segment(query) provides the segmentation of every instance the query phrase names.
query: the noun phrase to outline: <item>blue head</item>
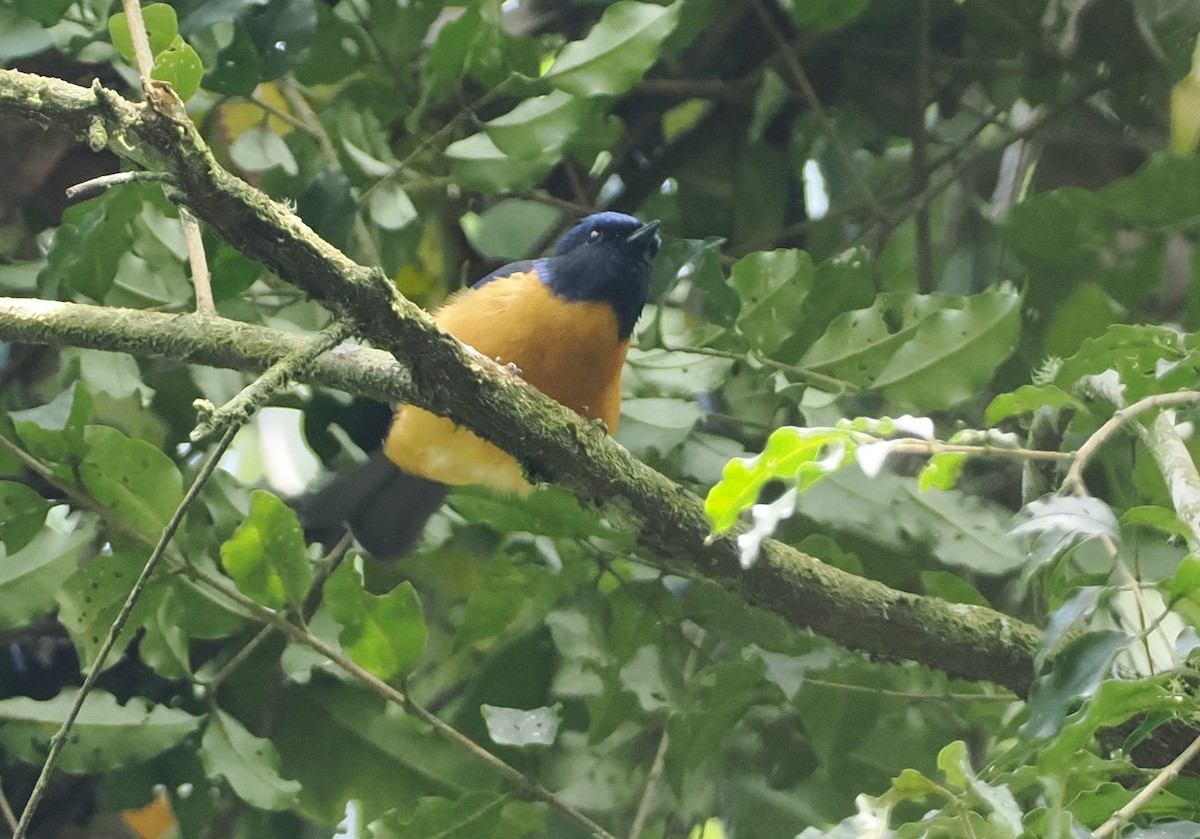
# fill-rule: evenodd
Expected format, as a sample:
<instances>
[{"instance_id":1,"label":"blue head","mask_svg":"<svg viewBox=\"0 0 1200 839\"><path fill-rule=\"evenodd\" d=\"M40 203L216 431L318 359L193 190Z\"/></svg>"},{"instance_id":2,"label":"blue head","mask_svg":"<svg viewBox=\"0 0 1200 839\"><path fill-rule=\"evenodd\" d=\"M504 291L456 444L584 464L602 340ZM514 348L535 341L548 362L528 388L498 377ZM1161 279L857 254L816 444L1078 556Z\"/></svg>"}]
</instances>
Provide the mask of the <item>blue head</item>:
<instances>
[{"instance_id":1,"label":"blue head","mask_svg":"<svg viewBox=\"0 0 1200 839\"><path fill-rule=\"evenodd\" d=\"M553 256L544 262L549 286L556 295L566 300L603 302L611 304L617 313L619 338L629 338L646 301L653 260L661 243L657 232L659 221L644 223L632 216L615 212L602 212L588 216L559 239Z\"/></svg>"}]
</instances>

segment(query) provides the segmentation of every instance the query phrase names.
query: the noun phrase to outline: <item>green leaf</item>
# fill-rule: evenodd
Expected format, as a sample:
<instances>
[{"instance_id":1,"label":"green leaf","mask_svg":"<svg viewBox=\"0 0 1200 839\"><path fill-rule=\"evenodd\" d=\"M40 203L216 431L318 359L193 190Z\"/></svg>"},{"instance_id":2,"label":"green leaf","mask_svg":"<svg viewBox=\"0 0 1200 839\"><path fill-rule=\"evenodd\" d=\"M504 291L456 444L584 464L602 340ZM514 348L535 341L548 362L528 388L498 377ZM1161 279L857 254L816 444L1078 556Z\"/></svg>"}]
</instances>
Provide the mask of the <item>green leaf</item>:
<instances>
[{"instance_id":1,"label":"green leaf","mask_svg":"<svg viewBox=\"0 0 1200 839\"><path fill-rule=\"evenodd\" d=\"M937 765L950 785L959 789L964 789L967 785L967 779L970 772L966 745L961 739L948 744L939 751L937 758Z\"/></svg>"},{"instance_id":2,"label":"green leaf","mask_svg":"<svg viewBox=\"0 0 1200 839\"><path fill-rule=\"evenodd\" d=\"M418 219L418 213L411 199L401 185L391 180L380 182L370 193L367 204L371 219L380 227L388 231L400 230Z\"/></svg>"},{"instance_id":3,"label":"green leaf","mask_svg":"<svg viewBox=\"0 0 1200 839\"><path fill-rule=\"evenodd\" d=\"M183 495L181 474L171 459L156 447L142 440L129 438L116 429L105 426L87 426L83 437L89 449L79 465L79 474L84 486L92 497L148 538L156 540L181 502Z\"/></svg>"},{"instance_id":4,"label":"green leaf","mask_svg":"<svg viewBox=\"0 0 1200 839\"><path fill-rule=\"evenodd\" d=\"M1124 681L1108 680L1091 687L1091 697L1066 722L1050 742L1039 747L1037 761L1042 768L1065 766L1070 757L1083 750L1099 728L1118 726L1135 715L1162 712L1177 714L1179 707L1179 695L1153 680ZM1089 659L1081 669L1074 666L1079 662L1071 661L1068 669L1076 669L1080 676L1092 669L1093 664L1103 661L1112 641L1098 638L1088 643L1091 634L1078 639L1070 645L1070 656ZM1031 704L1031 715L1021 734L1036 737L1035 716L1042 716ZM1052 689L1039 698L1039 702L1059 699ZM1044 679L1039 678L1034 687L1035 692Z\"/></svg>"},{"instance_id":5,"label":"green leaf","mask_svg":"<svg viewBox=\"0 0 1200 839\"><path fill-rule=\"evenodd\" d=\"M878 295L870 307L843 313L831 322L823 335L812 344L800 361L801 366L864 387L871 387L884 367L900 347L912 339L923 320L946 308L961 308L966 298L957 298L946 295L916 295L890 293Z\"/></svg>"},{"instance_id":6,"label":"green leaf","mask_svg":"<svg viewBox=\"0 0 1200 839\"><path fill-rule=\"evenodd\" d=\"M582 97L619 95L629 89L656 63L663 42L673 30L678 21L682 3L661 6L627 0L620 0L607 8L600 20L584 39L567 44L543 78L559 89Z\"/></svg>"},{"instance_id":7,"label":"green leaf","mask_svg":"<svg viewBox=\"0 0 1200 839\"><path fill-rule=\"evenodd\" d=\"M344 816L346 800L358 799L369 812L413 808L420 797L435 794L459 796L469 790L494 790L499 780L494 771L476 761L463 761L462 748L448 743L405 711L361 687L314 675L310 685L288 685L276 705L276 728L271 737L281 754L283 775L297 779L302 785L301 799L305 811L333 825Z\"/></svg>"},{"instance_id":8,"label":"green leaf","mask_svg":"<svg viewBox=\"0 0 1200 839\"><path fill-rule=\"evenodd\" d=\"M481 132L456 141L446 148L445 153L455 177L465 187L492 193L501 193L531 187L548 174L557 162L555 154L523 159L513 158L503 152L488 134Z\"/></svg>"},{"instance_id":9,"label":"green leaf","mask_svg":"<svg viewBox=\"0 0 1200 839\"><path fill-rule=\"evenodd\" d=\"M75 0L17 0L16 5L24 15L36 21L44 27L49 27L59 22L64 15L71 6Z\"/></svg>"},{"instance_id":10,"label":"green leaf","mask_svg":"<svg viewBox=\"0 0 1200 839\"><path fill-rule=\"evenodd\" d=\"M246 520L220 548L222 565L242 592L268 608L279 609L285 606L295 607L302 603L312 584L312 569L307 557L303 533L294 511L271 493L256 489L251 495L251 508Z\"/></svg>"},{"instance_id":11,"label":"green leaf","mask_svg":"<svg viewBox=\"0 0 1200 839\"><path fill-rule=\"evenodd\" d=\"M940 571L921 571L921 581L927 593L952 603L960 603L984 607L990 607L990 603L974 586L957 575Z\"/></svg>"},{"instance_id":12,"label":"green leaf","mask_svg":"<svg viewBox=\"0 0 1200 839\"><path fill-rule=\"evenodd\" d=\"M922 320L911 340L901 347L880 372L873 384L893 403L928 410L947 408L973 397L994 375L997 365L1015 349L1020 327L1020 296L1012 290L979 294L966 299L962 310L946 309Z\"/></svg>"},{"instance_id":13,"label":"green leaf","mask_svg":"<svg viewBox=\"0 0 1200 839\"><path fill-rule=\"evenodd\" d=\"M1123 397L1128 404L1150 395L1194 387L1200 363L1200 353L1180 332L1162 326L1114 324L1101 335L1084 341L1075 355L1063 361L1056 374L1054 383L1065 390L1071 390L1083 377L1103 374L1110 369L1116 371L1124 388Z\"/></svg>"},{"instance_id":14,"label":"green leaf","mask_svg":"<svg viewBox=\"0 0 1200 839\"><path fill-rule=\"evenodd\" d=\"M45 405L22 411L14 411L9 414L15 431L30 453L40 460L55 463L73 462L83 455L87 447L84 441L84 428L94 413L94 399L86 386L76 381L65 391Z\"/></svg>"},{"instance_id":15,"label":"green leaf","mask_svg":"<svg viewBox=\"0 0 1200 839\"><path fill-rule=\"evenodd\" d=\"M307 60L318 20L315 4L309 0L267 0L267 2L254 4L252 13L244 15L242 19L258 53L262 79L266 81L278 78Z\"/></svg>"},{"instance_id":16,"label":"green leaf","mask_svg":"<svg viewBox=\"0 0 1200 839\"><path fill-rule=\"evenodd\" d=\"M985 422L990 426L994 426L1003 420L1015 415L1033 413L1044 407L1057 410L1070 406L1079 410L1087 410L1085 404L1061 388L1054 385L1024 385L1016 390L996 396L985 411Z\"/></svg>"},{"instance_id":17,"label":"green leaf","mask_svg":"<svg viewBox=\"0 0 1200 839\"><path fill-rule=\"evenodd\" d=\"M31 541L41 529L51 505L41 495L25 484L7 481L0 481L0 539L7 553L11 555L19 551Z\"/></svg>"},{"instance_id":18,"label":"green leaf","mask_svg":"<svg viewBox=\"0 0 1200 839\"><path fill-rule=\"evenodd\" d=\"M291 150L283 138L267 126L255 126L244 131L239 135L230 148L230 155L233 161L239 168L252 173L263 172L278 166L289 175L297 175L299 168Z\"/></svg>"},{"instance_id":19,"label":"green leaf","mask_svg":"<svg viewBox=\"0 0 1200 839\"><path fill-rule=\"evenodd\" d=\"M421 837L444 839L473 839L496 836L506 797L493 792L479 790L470 792L455 800L431 797L421 798L413 812L407 816L395 809L367 825L366 839L414 839Z\"/></svg>"},{"instance_id":20,"label":"green leaf","mask_svg":"<svg viewBox=\"0 0 1200 839\"><path fill-rule=\"evenodd\" d=\"M236 719L220 709L216 709L210 714L200 746L200 756L207 774L211 778L224 778L233 793L252 806L268 810L283 810L295 807L301 784L280 776L280 758L274 744L269 740L254 736Z\"/></svg>"},{"instance_id":21,"label":"green leaf","mask_svg":"<svg viewBox=\"0 0 1200 839\"><path fill-rule=\"evenodd\" d=\"M59 609L58 619L70 635L83 666L90 666L95 660L99 650L145 563L145 554L130 552L100 553L74 570L57 591L56 599ZM121 653L162 601L164 590L161 584L161 575L157 575L140 597L107 662L109 667L119 661Z\"/></svg>"},{"instance_id":22,"label":"green leaf","mask_svg":"<svg viewBox=\"0 0 1200 839\"><path fill-rule=\"evenodd\" d=\"M232 41L217 54L214 66L203 77L202 84L205 89L224 96L249 96L257 87L261 80L258 55L253 41L244 26L239 22L234 24Z\"/></svg>"},{"instance_id":23,"label":"green leaf","mask_svg":"<svg viewBox=\"0 0 1200 839\"><path fill-rule=\"evenodd\" d=\"M461 225L464 233L474 248L487 258L502 262L518 260L530 252L560 218L559 211L540 202L521 199L509 199L500 201L489 207L477 216L464 216Z\"/></svg>"},{"instance_id":24,"label":"green leaf","mask_svg":"<svg viewBox=\"0 0 1200 839\"><path fill-rule=\"evenodd\" d=\"M1122 632L1107 630L1085 634L1072 640L1054 656L1047 671L1039 674L1032 687L1029 700L1030 716L1020 731L1026 738L1051 738L1061 730L1070 706L1079 698L1091 695L1109 675L1113 659L1119 651L1129 644L1131 639Z\"/></svg>"},{"instance_id":25,"label":"green leaf","mask_svg":"<svg viewBox=\"0 0 1200 839\"><path fill-rule=\"evenodd\" d=\"M542 485L526 498L516 499L482 488L469 486L456 488L449 498L450 506L467 520L487 523L502 533L524 532L556 538L572 539L591 536L620 538L623 534L606 526L593 509L583 506L573 494L553 485Z\"/></svg>"},{"instance_id":26,"label":"green leaf","mask_svg":"<svg viewBox=\"0 0 1200 839\"><path fill-rule=\"evenodd\" d=\"M705 419L705 411L692 399L677 399L661 397L627 398L622 405L622 421L614 435L615 439L637 457L649 460L656 456L664 456L682 446L697 425Z\"/></svg>"},{"instance_id":27,"label":"green leaf","mask_svg":"<svg viewBox=\"0 0 1200 839\"><path fill-rule=\"evenodd\" d=\"M120 706L112 694L94 689L87 697L59 759L58 770L73 774L102 771L145 761L175 746L197 729L201 719L178 709L154 706L137 697ZM50 700L38 701L23 696L0 700L0 743L9 755L31 765L40 765L44 760L51 738L61 725L78 692L76 688L67 688Z\"/></svg>"},{"instance_id":28,"label":"green leaf","mask_svg":"<svg viewBox=\"0 0 1200 839\"><path fill-rule=\"evenodd\" d=\"M184 41L182 37L177 36L167 48L156 55L151 77L171 84L176 94L186 103L199 89L204 70L200 57L192 47Z\"/></svg>"},{"instance_id":29,"label":"green leaf","mask_svg":"<svg viewBox=\"0 0 1200 839\"><path fill-rule=\"evenodd\" d=\"M1192 537L1191 529L1178 516L1175 512L1165 507L1153 505L1145 505L1127 509L1120 517L1121 526L1131 526L1144 527L1186 540Z\"/></svg>"},{"instance_id":30,"label":"green leaf","mask_svg":"<svg viewBox=\"0 0 1200 839\"><path fill-rule=\"evenodd\" d=\"M586 100L572 96L562 91L555 91L547 95L525 99L510 111L485 123L484 129L497 148L510 157L524 159L558 155L568 141L581 127L592 107Z\"/></svg>"},{"instance_id":31,"label":"green leaf","mask_svg":"<svg viewBox=\"0 0 1200 839\"><path fill-rule=\"evenodd\" d=\"M805 297L812 288L815 272L811 258L803 251L782 249L767 252L763 251L752 253L735 263L730 273L730 283L737 291L742 302L737 319L737 327L746 337L751 349L770 355L793 334L797 327Z\"/></svg>"},{"instance_id":32,"label":"green leaf","mask_svg":"<svg viewBox=\"0 0 1200 839\"><path fill-rule=\"evenodd\" d=\"M560 721L558 713L560 707L543 707L527 710L482 704L481 711L487 726L488 735L496 745L521 747L534 746L551 746L556 738Z\"/></svg>"},{"instance_id":33,"label":"green leaf","mask_svg":"<svg viewBox=\"0 0 1200 839\"><path fill-rule=\"evenodd\" d=\"M733 525L742 511L755 504L762 487L770 480L780 479L790 482L801 480L804 490L831 469L845 463L851 455L845 448L857 442L852 432L830 428L804 428L784 427L773 432L761 454L752 458L741 458L730 461L725 468L720 482L709 491L705 501L705 509L715 532L722 532ZM826 467L820 462L831 451L836 451L842 446L842 455ZM805 485L801 478L801 470L806 470L809 479Z\"/></svg>"},{"instance_id":34,"label":"green leaf","mask_svg":"<svg viewBox=\"0 0 1200 839\"><path fill-rule=\"evenodd\" d=\"M943 452L932 456L921 470L918 476L918 488L922 491L929 489L953 490L957 485L967 458L967 454L951 452Z\"/></svg>"},{"instance_id":35,"label":"green leaf","mask_svg":"<svg viewBox=\"0 0 1200 839\"><path fill-rule=\"evenodd\" d=\"M327 580L324 589L324 603L331 616L342 626L340 641L349 656L362 667L384 680L410 674L420 663L428 637L420 601L411 583L406 580L386 595L376 596L365 591L358 572L351 562L344 562Z\"/></svg>"},{"instance_id":36,"label":"green leaf","mask_svg":"<svg viewBox=\"0 0 1200 839\"><path fill-rule=\"evenodd\" d=\"M98 527L93 520L80 521L72 527L60 521L53 521L44 527L21 549L0 558L0 628L8 629L27 625L52 611L58 589L73 572L85 554L95 549L94 542Z\"/></svg>"},{"instance_id":37,"label":"green leaf","mask_svg":"<svg viewBox=\"0 0 1200 839\"><path fill-rule=\"evenodd\" d=\"M150 44L151 55L157 56L172 45L178 36L178 22L175 9L166 3L153 3L142 7L141 11ZM128 61L132 63L136 58L127 18L123 11L111 16L108 21L108 29L114 48Z\"/></svg>"},{"instance_id":38,"label":"green leaf","mask_svg":"<svg viewBox=\"0 0 1200 839\"><path fill-rule=\"evenodd\" d=\"M184 300L191 293L183 268L184 246L178 220L178 211L167 201L159 184L132 183L111 188L101 197L68 208L52 242L46 265L39 277L39 288L55 288L60 285L70 291L111 305L146 306Z\"/></svg>"},{"instance_id":39,"label":"green leaf","mask_svg":"<svg viewBox=\"0 0 1200 839\"><path fill-rule=\"evenodd\" d=\"M781 4L792 17L797 26L807 30L828 31L847 25L860 17L870 4L870 0L785 0Z\"/></svg>"}]
</instances>

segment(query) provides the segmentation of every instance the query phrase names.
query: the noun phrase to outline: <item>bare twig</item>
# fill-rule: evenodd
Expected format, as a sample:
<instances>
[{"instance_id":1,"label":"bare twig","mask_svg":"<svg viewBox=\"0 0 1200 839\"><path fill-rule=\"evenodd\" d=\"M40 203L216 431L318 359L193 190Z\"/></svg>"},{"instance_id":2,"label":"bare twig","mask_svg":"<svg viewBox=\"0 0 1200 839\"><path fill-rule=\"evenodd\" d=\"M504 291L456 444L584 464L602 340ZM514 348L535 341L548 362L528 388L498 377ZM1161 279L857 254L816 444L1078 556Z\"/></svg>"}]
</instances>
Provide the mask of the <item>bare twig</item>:
<instances>
[{"instance_id":1,"label":"bare twig","mask_svg":"<svg viewBox=\"0 0 1200 839\"><path fill-rule=\"evenodd\" d=\"M836 153L841 160L846 172L867 205L879 219L887 219L890 215L876 197L860 173L849 151L841 140L836 127L824 109L817 94L802 65L770 13L761 0L749 0L776 48L782 53L789 70L803 97L813 112Z\"/></svg>"},{"instance_id":2,"label":"bare twig","mask_svg":"<svg viewBox=\"0 0 1200 839\"><path fill-rule=\"evenodd\" d=\"M352 325L346 321L339 319L302 347L298 348L277 362L218 410L205 400L198 400L196 406L202 417L190 436L193 443L202 440L230 426L243 424L278 391L311 368L317 357L336 346L351 334Z\"/></svg>"},{"instance_id":3,"label":"bare twig","mask_svg":"<svg viewBox=\"0 0 1200 839\"><path fill-rule=\"evenodd\" d=\"M135 170L131 170L99 176L69 187L65 191L65 195L71 200L90 197L114 186L141 181L171 182L171 178L167 173Z\"/></svg>"},{"instance_id":4,"label":"bare twig","mask_svg":"<svg viewBox=\"0 0 1200 839\"><path fill-rule=\"evenodd\" d=\"M211 285L211 275L209 271L198 221L185 207L180 207L180 218L184 233L195 294L197 311L215 313L215 305Z\"/></svg>"},{"instance_id":5,"label":"bare twig","mask_svg":"<svg viewBox=\"0 0 1200 839\"><path fill-rule=\"evenodd\" d=\"M305 629L289 621L285 615L263 606L230 584L228 579L191 564L179 554L167 552L166 556L173 568L189 575L253 613L259 621L281 632L290 639L310 648L350 674L383 698L400 706L428 724L442 737L486 763L513 785L562 813L600 839L617 839L596 823L545 788L486 750L420 705ZM120 517L110 508L101 506L77 488L63 481L51 469L0 435L0 446L10 451L35 473L64 492L74 503L99 515L108 523L135 539L148 544L149 538ZM177 517L207 477L202 472L177 511ZM165 550L169 539L166 530L156 545L156 557L159 544ZM217 457L212 457L205 465L206 470L216 466ZM238 426L232 426L222 441L231 439ZM90 672L99 672L100 657ZM110 640L120 630L110 630ZM24 839L20 834L12 839Z\"/></svg>"},{"instance_id":6,"label":"bare twig","mask_svg":"<svg viewBox=\"0 0 1200 839\"><path fill-rule=\"evenodd\" d=\"M113 622L91 665L88 670L62 725L51 740L47 756L14 832L13 839L24 839L30 823L85 700L91 691L133 610L166 552L166 548L182 521L184 514L208 480L224 452L232 441L237 430L237 426L229 428L224 436L217 444L162 532L142 571Z\"/></svg>"},{"instance_id":7,"label":"bare twig","mask_svg":"<svg viewBox=\"0 0 1200 839\"><path fill-rule=\"evenodd\" d=\"M288 104L298 115L306 133L315 138L328 168L341 171L341 163L332 140L300 89L294 77L286 76L279 82L279 89ZM355 235L362 250L370 264L378 266L382 264L382 257L360 212L355 212L354 221Z\"/></svg>"},{"instance_id":8,"label":"bare twig","mask_svg":"<svg viewBox=\"0 0 1200 839\"><path fill-rule=\"evenodd\" d=\"M1171 393L1153 394L1115 412L1112 417L1097 429L1075 453L1074 460L1060 488L1060 493L1080 492L1083 487L1082 473L1096 452L1127 422L1145 412L1164 407L1188 404L1200 401L1200 391L1180 391Z\"/></svg>"},{"instance_id":9,"label":"bare twig","mask_svg":"<svg viewBox=\"0 0 1200 839\"><path fill-rule=\"evenodd\" d=\"M1184 767L1193 760L1200 751L1200 737L1196 737L1172 762L1166 766L1141 790L1125 805L1115 812L1107 821L1094 831L1095 839L1104 839L1115 832L1119 827L1125 823L1156 794L1167 784L1178 777Z\"/></svg>"},{"instance_id":10,"label":"bare twig","mask_svg":"<svg viewBox=\"0 0 1200 839\"><path fill-rule=\"evenodd\" d=\"M215 311L211 287L211 280L198 221L183 207L180 212L180 219L184 234L195 292L197 309L201 311ZM154 83L151 77L154 66L154 60L142 12L140 0L124 0L123 4L134 49L137 69L147 101L153 103L160 101L154 94ZM182 103L175 94L169 93L170 110L182 109Z\"/></svg>"},{"instance_id":11,"label":"bare twig","mask_svg":"<svg viewBox=\"0 0 1200 839\"><path fill-rule=\"evenodd\" d=\"M142 13L140 0L123 0L123 6L134 50L136 66L143 89L148 99L151 97L152 80L151 75L154 65L154 56L151 49L147 31Z\"/></svg>"},{"instance_id":12,"label":"bare twig","mask_svg":"<svg viewBox=\"0 0 1200 839\"><path fill-rule=\"evenodd\" d=\"M928 140L925 122L926 112L930 98L930 0L920 0L917 26L916 77L916 97L912 141L912 188L915 193L920 193L928 183ZM929 205L919 206L914 216L916 244L916 261L918 288L923 293L931 293L934 287L934 266L930 211Z\"/></svg>"},{"instance_id":13,"label":"bare twig","mask_svg":"<svg viewBox=\"0 0 1200 839\"><path fill-rule=\"evenodd\" d=\"M17 819L9 801L3 790L2 783L2 778L0 778L0 814L11 832L15 832L17 825Z\"/></svg>"}]
</instances>

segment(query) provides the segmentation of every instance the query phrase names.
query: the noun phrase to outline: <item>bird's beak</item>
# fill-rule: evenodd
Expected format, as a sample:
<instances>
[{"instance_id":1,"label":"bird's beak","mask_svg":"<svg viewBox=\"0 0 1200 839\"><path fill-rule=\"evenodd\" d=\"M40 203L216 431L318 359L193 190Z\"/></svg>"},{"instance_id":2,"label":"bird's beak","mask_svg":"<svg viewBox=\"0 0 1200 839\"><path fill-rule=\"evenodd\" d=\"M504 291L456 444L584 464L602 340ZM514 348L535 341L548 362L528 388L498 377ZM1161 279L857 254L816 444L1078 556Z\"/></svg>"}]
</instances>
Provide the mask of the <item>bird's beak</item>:
<instances>
[{"instance_id":1,"label":"bird's beak","mask_svg":"<svg viewBox=\"0 0 1200 839\"><path fill-rule=\"evenodd\" d=\"M632 244L636 244L644 242L653 237L662 223L658 220L654 220L644 224L631 233L627 238L627 243Z\"/></svg>"}]
</instances>

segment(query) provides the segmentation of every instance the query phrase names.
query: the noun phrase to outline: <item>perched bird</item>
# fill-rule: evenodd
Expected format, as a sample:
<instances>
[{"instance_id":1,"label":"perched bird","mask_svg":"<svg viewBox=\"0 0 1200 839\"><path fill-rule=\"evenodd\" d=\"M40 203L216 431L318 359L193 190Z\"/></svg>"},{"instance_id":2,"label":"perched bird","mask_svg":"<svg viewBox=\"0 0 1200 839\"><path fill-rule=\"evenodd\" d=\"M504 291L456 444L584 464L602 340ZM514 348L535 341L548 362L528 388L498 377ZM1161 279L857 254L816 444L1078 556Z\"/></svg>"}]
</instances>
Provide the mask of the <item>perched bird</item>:
<instances>
[{"instance_id":1,"label":"perched bird","mask_svg":"<svg viewBox=\"0 0 1200 839\"><path fill-rule=\"evenodd\" d=\"M658 220L644 224L634 217L612 211L590 215L561 237L552 256L508 264L450 298L434 315L437 324L466 344L503 365L514 365L528 383L587 419L602 421L610 432L617 428L621 398L620 377L633 328L646 302L652 263L659 247ZM310 496L300 514L310 533L344 521L365 548L380 559L398 558L413 549L427 521L454 485L479 484L519 495L531 490L515 458L447 419L407 404L398 408L383 448L358 467Z\"/></svg>"}]
</instances>

